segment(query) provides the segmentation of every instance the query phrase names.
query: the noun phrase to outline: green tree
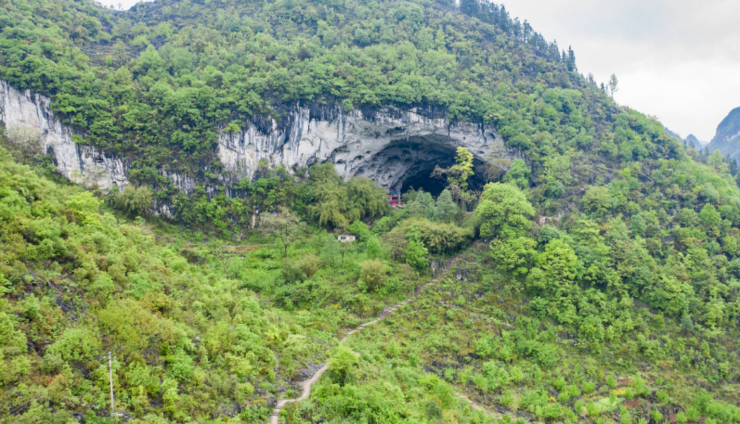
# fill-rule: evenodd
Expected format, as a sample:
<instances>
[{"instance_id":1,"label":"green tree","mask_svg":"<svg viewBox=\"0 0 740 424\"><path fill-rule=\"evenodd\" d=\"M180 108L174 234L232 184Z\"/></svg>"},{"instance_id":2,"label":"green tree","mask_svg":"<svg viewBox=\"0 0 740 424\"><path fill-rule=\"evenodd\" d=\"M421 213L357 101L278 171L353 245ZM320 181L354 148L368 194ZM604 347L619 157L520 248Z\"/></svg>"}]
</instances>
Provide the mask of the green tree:
<instances>
[{"instance_id":1,"label":"green tree","mask_svg":"<svg viewBox=\"0 0 740 424\"><path fill-rule=\"evenodd\" d=\"M428 250L420 240L418 236L412 234L408 237L408 244L404 252L403 257L405 262L410 265L418 271L423 271L427 269L429 265L426 257L428 254Z\"/></svg>"},{"instance_id":2,"label":"green tree","mask_svg":"<svg viewBox=\"0 0 740 424\"><path fill-rule=\"evenodd\" d=\"M129 216L134 216L146 213L151 208L153 200L153 192L149 187L144 185L135 188L133 184L128 184L123 191L114 196L113 202L116 207L124 212Z\"/></svg>"},{"instance_id":3,"label":"green tree","mask_svg":"<svg viewBox=\"0 0 740 424\"><path fill-rule=\"evenodd\" d=\"M511 184L495 183L489 183L485 187L479 204L475 211L475 220L480 229L481 237L509 238L523 236L531 226L531 220L534 215L534 209L527 199L524 193L517 187Z\"/></svg>"},{"instance_id":4,"label":"green tree","mask_svg":"<svg viewBox=\"0 0 740 424\"><path fill-rule=\"evenodd\" d=\"M293 284L305 281L313 276L320 269L320 259L315 255L310 254L303 256L299 261L290 261L286 260L281 271L281 274L285 282L289 284Z\"/></svg>"},{"instance_id":5,"label":"green tree","mask_svg":"<svg viewBox=\"0 0 740 424\"><path fill-rule=\"evenodd\" d=\"M468 180L470 176L474 175L474 171L473 163L474 155L466 148L462 147L458 147L456 153L455 164L448 168L442 168L436 166L431 176L435 178L441 178L446 176L447 180L447 188L455 200L460 200L467 203L474 199L468 191Z\"/></svg>"},{"instance_id":6,"label":"green tree","mask_svg":"<svg viewBox=\"0 0 740 424\"><path fill-rule=\"evenodd\" d=\"M707 160L707 165L713 168L715 172L721 175L726 176L730 174L730 167L724 159L720 150L714 150ZM732 163L736 163L736 161L732 160Z\"/></svg>"},{"instance_id":7,"label":"green tree","mask_svg":"<svg viewBox=\"0 0 740 424\"><path fill-rule=\"evenodd\" d=\"M419 189L411 202L406 204L406 208L409 212L410 215L418 217L425 217L430 218L434 216L435 212L435 207L434 200L431 194L422 190L424 189Z\"/></svg>"},{"instance_id":8,"label":"green tree","mask_svg":"<svg viewBox=\"0 0 740 424\"><path fill-rule=\"evenodd\" d=\"M346 346L342 344L335 349L328 361L328 368L329 368L332 381L337 384L343 386L349 382L351 378L353 370L358 362L358 358L353 351Z\"/></svg>"},{"instance_id":9,"label":"green tree","mask_svg":"<svg viewBox=\"0 0 740 424\"><path fill-rule=\"evenodd\" d=\"M524 160L518 158L512 162L508 172L504 176L502 180L504 182L512 182L522 189L525 189L529 187L529 181L531 172L529 168Z\"/></svg>"},{"instance_id":10,"label":"green tree","mask_svg":"<svg viewBox=\"0 0 740 424\"><path fill-rule=\"evenodd\" d=\"M369 239L372 234L369 228L366 224L359 220L355 220L348 228L351 233L355 235L360 242L365 242Z\"/></svg>"},{"instance_id":11,"label":"green tree","mask_svg":"<svg viewBox=\"0 0 740 424\"><path fill-rule=\"evenodd\" d=\"M74 215L77 222L81 224L85 224L100 225L100 216L98 211L101 204L101 201L89 192L80 192L69 197L69 198L66 202L67 207L74 212Z\"/></svg>"},{"instance_id":12,"label":"green tree","mask_svg":"<svg viewBox=\"0 0 740 424\"><path fill-rule=\"evenodd\" d=\"M588 189L581 200L581 206L585 212L593 214L598 217L604 217L611 207L612 200L611 195L606 187L594 186L588 188Z\"/></svg>"},{"instance_id":13,"label":"green tree","mask_svg":"<svg viewBox=\"0 0 740 424\"><path fill-rule=\"evenodd\" d=\"M722 225L722 220L721 215L717 211L713 205L707 204L702 208L699 214L699 220L701 224L711 236L718 237L720 234L720 229Z\"/></svg>"},{"instance_id":14,"label":"green tree","mask_svg":"<svg viewBox=\"0 0 740 424\"><path fill-rule=\"evenodd\" d=\"M381 254L381 248L380 243L377 236L371 235L367 242L366 253L369 258L376 259L380 258Z\"/></svg>"},{"instance_id":15,"label":"green tree","mask_svg":"<svg viewBox=\"0 0 740 424\"><path fill-rule=\"evenodd\" d=\"M339 242L338 244L339 252L341 256L341 268L343 273L344 273L345 265L345 258L346 254L354 250L356 246L354 242L350 242L348 241L346 242Z\"/></svg>"},{"instance_id":16,"label":"green tree","mask_svg":"<svg viewBox=\"0 0 740 424\"><path fill-rule=\"evenodd\" d=\"M386 279L387 273L387 269L381 260L372 259L360 263L360 276L370 291L374 291L380 287Z\"/></svg>"},{"instance_id":17,"label":"green tree","mask_svg":"<svg viewBox=\"0 0 740 424\"><path fill-rule=\"evenodd\" d=\"M573 302L577 288L575 282L577 275L578 258L571 246L561 239L557 239L549 242L542 253L537 256L535 267L531 269L526 279L526 284L529 289L548 300L550 305L550 312L557 317L559 321L566 323L574 323L577 318Z\"/></svg>"},{"instance_id":18,"label":"green tree","mask_svg":"<svg viewBox=\"0 0 740 424\"><path fill-rule=\"evenodd\" d=\"M559 290L569 288L576 277L577 257L572 248L564 241L559 238L548 243L544 252L537 257L536 263L537 267L543 271L545 276L547 277L545 281L537 281L535 285L540 288L544 289L552 294L556 294Z\"/></svg>"},{"instance_id":19,"label":"green tree","mask_svg":"<svg viewBox=\"0 0 740 424\"><path fill-rule=\"evenodd\" d=\"M389 209L386 190L379 186L373 181L366 178L358 177L354 177L349 180L347 188L349 200L351 204L351 210L354 211L351 217L355 219L376 217L385 214Z\"/></svg>"},{"instance_id":20,"label":"green tree","mask_svg":"<svg viewBox=\"0 0 740 424\"><path fill-rule=\"evenodd\" d=\"M335 261L337 257L341 255L340 247L340 243L333 234L326 234L326 235L321 251L321 256L325 263L330 264L333 269L335 266Z\"/></svg>"},{"instance_id":21,"label":"green tree","mask_svg":"<svg viewBox=\"0 0 740 424\"><path fill-rule=\"evenodd\" d=\"M339 182L341 181L341 177L337 174L336 169L333 164L329 162L325 163L312 166L309 171L310 179L312 183L317 184L328 181Z\"/></svg>"},{"instance_id":22,"label":"green tree","mask_svg":"<svg viewBox=\"0 0 740 424\"><path fill-rule=\"evenodd\" d=\"M470 176L474 175L473 166L473 162L474 156L466 147L458 147L456 153L455 163L448 171L448 178L449 178L460 186L463 191L468 190L468 180Z\"/></svg>"},{"instance_id":23,"label":"green tree","mask_svg":"<svg viewBox=\"0 0 740 424\"><path fill-rule=\"evenodd\" d=\"M459 212L459 207L455 203L449 190L445 189L438 197L436 201L436 206L434 215L435 219L448 222L453 220Z\"/></svg>"},{"instance_id":24,"label":"green tree","mask_svg":"<svg viewBox=\"0 0 740 424\"><path fill-rule=\"evenodd\" d=\"M301 238L304 230L298 217L295 213L286 208L279 208L278 212L273 215L268 213L262 220L261 230L266 236L278 239L282 243L284 250L284 257L287 257L288 248L290 244Z\"/></svg>"},{"instance_id":25,"label":"green tree","mask_svg":"<svg viewBox=\"0 0 740 424\"><path fill-rule=\"evenodd\" d=\"M618 80L615 74L612 74L609 80L608 85L610 90L612 98L614 94L615 93L619 90L618 87Z\"/></svg>"},{"instance_id":26,"label":"green tree","mask_svg":"<svg viewBox=\"0 0 740 424\"><path fill-rule=\"evenodd\" d=\"M497 267L507 273L517 276L526 276L537 257L537 242L531 238L525 237L518 237L495 241L490 244L490 255Z\"/></svg>"},{"instance_id":27,"label":"green tree","mask_svg":"<svg viewBox=\"0 0 740 424\"><path fill-rule=\"evenodd\" d=\"M309 216L315 220L321 226L327 226L335 228L340 227L347 227L349 219L346 215L349 208L349 201L346 189L341 183L333 179L325 179L317 183L314 188L314 202L308 208Z\"/></svg>"},{"instance_id":28,"label":"green tree","mask_svg":"<svg viewBox=\"0 0 740 424\"><path fill-rule=\"evenodd\" d=\"M370 180L365 178L353 177L347 184L337 174L335 168L331 163L313 166L309 171L313 193L313 202L308 207L308 216L317 221L320 226L336 227L345 227L351 222L365 218L375 217L385 214L389 209L386 196L386 191Z\"/></svg>"}]
</instances>

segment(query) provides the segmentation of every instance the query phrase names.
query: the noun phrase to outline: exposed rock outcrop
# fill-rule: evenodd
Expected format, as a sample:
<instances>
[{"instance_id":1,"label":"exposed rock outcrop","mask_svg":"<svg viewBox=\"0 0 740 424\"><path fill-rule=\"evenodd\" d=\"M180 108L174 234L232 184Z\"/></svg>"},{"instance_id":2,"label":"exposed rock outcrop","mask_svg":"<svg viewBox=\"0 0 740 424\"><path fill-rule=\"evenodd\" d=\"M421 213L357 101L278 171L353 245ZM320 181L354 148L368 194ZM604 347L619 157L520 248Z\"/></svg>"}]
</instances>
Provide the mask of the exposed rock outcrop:
<instances>
[{"instance_id":1,"label":"exposed rock outcrop","mask_svg":"<svg viewBox=\"0 0 740 424\"><path fill-rule=\"evenodd\" d=\"M352 176L365 176L385 187L399 190L404 179L418 172L431 171L437 163L449 162L454 156L457 146L467 147L480 161L489 156L504 157L511 159L522 156L516 150L506 148L501 138L493 128L467 122L463 122L452 125L444 118L429 118L418 113L416 109L404 110L386 107L365 115L360 109L344 113L338 110L331 116L315 116L307 107L294 107L285 127L280 129L273 121L271 131L261 132L252 122L247 122L243 131L233 134L221 133L219 137L218 156L224 167L235 175L252 177L262 159L271 166L284 165L288 168L308 166L327 161L333 162L339 174L348 178Z\"/></svg>"},{"instance_id":2,"label":"exposed rock outcrop","mask_svg":"<svg viewBox=\"0 0 740 424\"><path fill-rule=\"evenodd\" d=\"M346 178L357 175L371 178L384 187L400 189L405 179L416 174L430 173L436 164L446 166L452 162L457 146L468 147L479 162L489 156L513 158L522 156L519 152L505 147L503 141L492 127L466 122L451 124L444 118L427 117L415 109L382 108L371 112L356 110L345 112L338 108L320 113L295 105L280 125L274 121L260 126L252 122L244 122L243 129L235 133L220 132L216 155L227 172L219 178L228 186L244 177L253 178L262 161L270 166L283 165L289 170L327 161L334 163L338 172ZM105 192L115 185L122 187L128 183L129 161L98 148L75 143L72 138L75 130L62 124L51 111L49 98L27 90L18 90L0 80L0 118L7 128L29 127L41 132L43 149L52 155L60 173L74 182L97 186ZM189 176L161 172L188 194L194 191L197 181ZM161 212L167 213L168 209L163 204Z\"/></svg>"},{"instance_id":3,"label":"exposed rock outcrop","mask_svg":"<svg viewBox=\"0 0 740 424\"><path fill-rule=\"evenodd\" d=\"M79 145L72 140L73 130L60 122L53 114L50 107L51 100L45 96L34 93L29 90L17 90L4 81L0 81L0 119L9 130L35 129L41 132L42 148L51 154L58 169L69 180L87 185L96 185L106 192L114 185L124 186L128 183L126 166L124 161L93 146Z\"/></svg>"}]
</instances>

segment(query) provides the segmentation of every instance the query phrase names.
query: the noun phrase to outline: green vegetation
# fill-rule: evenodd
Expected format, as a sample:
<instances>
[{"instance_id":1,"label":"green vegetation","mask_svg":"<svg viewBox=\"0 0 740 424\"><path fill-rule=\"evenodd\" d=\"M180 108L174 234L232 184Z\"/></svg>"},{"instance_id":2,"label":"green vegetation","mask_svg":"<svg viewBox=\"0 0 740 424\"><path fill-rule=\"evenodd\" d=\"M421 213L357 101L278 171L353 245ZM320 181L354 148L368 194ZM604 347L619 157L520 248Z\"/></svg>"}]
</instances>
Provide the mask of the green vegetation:
<instances>
[{"instance_id":1,"label":"green vegetation","mask_svg":"<svg viewBox=\"0 0 740 424\"><path fill-rule=\"evenodd\" d=\"M340 330L357 325L364 316L377 314L385 302L403 298L414 288L416 279L408 265L388 258L387 246L368 230L366 243L342 245L323 230L307 229L294 213L285 209L264 219L267 247L230 246L162 224L157 230L140 218L121 224L92 193L54 183L13 160L4 150L0 150L0 214L3 250L0 266L3 298L0 304L1 342L0 401L4 422L68 422L75 416L84 416L86 422L112 422L108 417L108 373L106 352L113 351L113 380L117 410L127 411L142 422L173 422L212 420L214 412L235 422L263 422L270 410L268 401L286 389L306 366L324 361ZM348 383L354 374L338 366L332 371ZM329 362L352 365L340 352ZM447 406L462 411L463 404ZM419 403L427 398L419 391ZM251 240L261 242L257 232Z\"/></svg>"},{"instance_id":2,"label":"green vegetation","mask_svg":"<svg viewBox=\"0 0 740 424\"><path fill-rule=\"evenodd\" d=\"M101 146L132 159L131 179L137 184L156 187L156 199L172 199L179 190L158 169L197 176L199 184L219 186L220 165L213 157L218 131L237 132L248 119L260 125L272 117L282 126L286 110L296 102L316 106L371 109L387 105L403 107L421 106L433 115L446 115L451 121L466 120L495 127L509 146L528 153L529 164L536 172L561 155L597 147L616 157L639 160L653 153L665 136L663 131L648 132L644 122L630 133L613 134L614 120L623 113L596 83L577 74L573 51L564 52L517 19L511 19L504 7L466 0L458 13L451 1L386 1L374 2L320 1L235 2L231 1L160 1L142 4L127 12L108 11L86 2L4 1L5 14L0 21L0 78L19 88L30 88L52 96L52 108L68 123L78 127L85 143ZM456 177L462 185L469 170ZM209 173L200 172L204 163L210 163Z\"/></svg>"},{"instance_id":3,"label":"green vegetation","mask_svg":"<svg viewBox=\"0 0 740 424\"><path fill-rule=\"evenodd\" d=\"M304 368L327 360L331 371L318 382L309 401L289 406L283 415L290 422L319 421L496 422L495 415L474 410L455 393L463 393L483 406L508 410L504 423L517 420L631 422L641 417L652 420L678 410L687 422L702 417L719 422L740 422L736 390L728 383L737 379L738 254L739 192L720 157L714 168L688 161L662 160L645 183L632 176L643 170L636 163L622 169L611 183L586 189L576 210L554 225L533 225L534 207L516 182L487 184L471 217L455 208L448 190L435 199L422 191L409 193L409 205L367 225L357 219L348 229L359 241L339 244L299 202L262 215L259 232L252 232L245 244L230 245L162 223L154 227L138 217L133 223L120 223L93 194L40 177L3 151L0 163L3 257L2 405L12 422L62 422L77 414L92 422L108 422L107 351L113 351L115 405L142 422L178 422L213 419L213 411L236 422L264 422L275 396L296 396L292 381L304 379ZM427 276L431 262L460 252L477 233L491 240L468 253L457 274L462 280L448 278L380 324L348 339L349 347L332 349L341 333L378 314L389 303L407 298ZM311 178L288 186L311 192L326 184L346 191L352 184L336 180L331 166L311 169ZM698 377L707 390L692 390ZM110 206L121 208L114 193Z\"/></svg>"},{"instance_id":4,"label":"green vegetation","mask_svg":"<svg viewBox=\"0 0 740 424\"><path fill-rule=\"evenodd\" d=\"M529 422L576 423L740 422L740 328L740 192L735 161L686 148L654 119L615 104L604 88L578 74L573 51L561 51L497 6L462 0L459 11L446 1L158 1L127 12L110 11L86 2L0 1L0 77L17 87L29 87L52 96L54 109L89 142L132 158L131 184L106 196L59 181L35 134L3 128L0 173L0 422L117 422L110 414L108 352L115 356L112 367L116 411L131 415L131 422L265 422L277 398L297 398L299 387L323 362L330 366L307 400L287 407L281 417L289 423L460 423ZM427 114L493 126L517 160L491 159L481 168L470 151L460 148L453 166L433 172L447 182L438 198L422 190L404 192L405 209L390 209L386 191L368 179L339 177L332 164L317 164L309 169L259 168L256 179L222 187L212 149L218 129L236 132L245 121L281 120L294 102L329 108L418 107ZM347 331L378 317L389 306L409 298L434 277L440 279L410 303L338 344ZM180 192L159 172L163 169L196 175L200 187L190 196ZM170 220L146 215L164 204L172 207ZM459 258L453 273L438 275L453 257ZM487 185L474 188L472 181L484 172ZM339 242L336 233L355 235L355 242ZM460 394L484 409L476 411Z\"/></svg>"}]
</instances>

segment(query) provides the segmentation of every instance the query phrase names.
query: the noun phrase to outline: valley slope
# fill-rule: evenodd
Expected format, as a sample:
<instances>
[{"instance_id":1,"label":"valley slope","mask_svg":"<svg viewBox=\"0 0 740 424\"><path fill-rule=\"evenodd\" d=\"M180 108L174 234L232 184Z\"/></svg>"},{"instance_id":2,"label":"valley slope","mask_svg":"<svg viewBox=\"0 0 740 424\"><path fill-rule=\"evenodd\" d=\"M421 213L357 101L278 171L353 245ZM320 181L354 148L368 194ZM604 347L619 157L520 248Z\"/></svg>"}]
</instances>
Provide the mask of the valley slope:
<instances>
[{"instance_id":1,"label":"valley slope","mask_svg":"<svg viewBox=\"0 0 740 424\"><path fill-rule=\"evenodd\" d=\"M86 1L0 0L0 102L3 122L0 161L0 422L263 423L279 401L299 397L303 382L327 365L307 400L288 404L279 417L289 423L657 423L661 422L740 423L740 193L735 162L718 151L706 156L667 133L661 122L615 102L597 82L578 73L574 51L553 44L498 5L474 1L404 1L282 0L261 2L160 0L117 12ZM389 188L404 191L400 199L404 208L389 206ZM339 343L346 333L382 316L386 318ZM722 134L733 135L732 119L723 121ZM387 307L414 298L388 316Z\"/></svg>"}]
</instances>

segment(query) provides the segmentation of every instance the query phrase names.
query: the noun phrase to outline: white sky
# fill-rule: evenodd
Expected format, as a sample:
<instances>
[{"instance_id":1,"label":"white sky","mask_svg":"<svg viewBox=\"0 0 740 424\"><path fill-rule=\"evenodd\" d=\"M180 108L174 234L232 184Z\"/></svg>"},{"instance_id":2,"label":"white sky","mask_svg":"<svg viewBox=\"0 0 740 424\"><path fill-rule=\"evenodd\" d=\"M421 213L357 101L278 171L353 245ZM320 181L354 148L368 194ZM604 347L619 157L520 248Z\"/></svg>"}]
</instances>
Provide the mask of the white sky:
<instances>
[{"instance_id":1,"label":"white sky","mask_svg":"<svg viewBox=\"0 0 740 424\"><path fill-rule=\"evenodd\" d=\"M614 95L617 101L641 112L658 117L665 126L684 137L692 133L706 143L714 136L717 125L734 108L740 106L740 11L740 0L501 0L513 17L529 21L533 28L548 40L556 39L562 49L572 45L575 52L579 71L585 75L592 72L598 82L606 82L613 72L619 78L619 91Z\"/></svg>"},{"instance_id":2,"label":"white sky","mask_svg":"<svg viewBox=\"0 0 740 424\"><path fill-rule=\"evenodd\" d=\"M684 137L692 133L705 143L711 140L720 121L734 108L740 106L740 18L740 0L496 0L505 5L511 15L527 21L550 42L555 38L562 49L572 46L576 54L578 70L586 76L591 71L598 82L606 82L613 72L619 79L619 90L615 95L616 101L647 114L657 116L664 125ZM102 4L127 9L139 2L135 0L99 0Z\"/></svg>"}]
</instances>

